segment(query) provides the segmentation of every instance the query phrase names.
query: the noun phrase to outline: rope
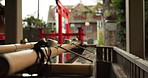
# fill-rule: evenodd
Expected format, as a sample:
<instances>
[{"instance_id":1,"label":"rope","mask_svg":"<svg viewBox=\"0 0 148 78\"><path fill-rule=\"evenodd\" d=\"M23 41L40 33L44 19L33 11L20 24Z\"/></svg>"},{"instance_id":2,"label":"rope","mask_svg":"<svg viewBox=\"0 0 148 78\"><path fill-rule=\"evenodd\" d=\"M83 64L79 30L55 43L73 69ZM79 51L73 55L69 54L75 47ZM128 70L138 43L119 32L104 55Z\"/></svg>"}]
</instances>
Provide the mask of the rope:
<instances>
[{"instance_id":1,"label":"rope","mask_svg":"<svg viewBox=\"0 0 148 78\"><path fill-rule=\"evenodd\" d=\"M14 44L16 48L15 51L17 51L17 46L18 45Z\"/></svg>"},{"instance_id":2,"label":"rope","mask_svg":"<svg viewBox=\"0 0 148 78\"><path fill-rule=\"evenodd\" d=\"M49 47L49 46L48 43L43 40L41 40L36 44L35 44L33 49L35 50L38 56L36 60L37 68L38 68L37 73L42 76L50 72L51 68L51 62L50 58L51 54L51 50L52 49L48 48L48 52L46 49L46 47ZM44 52L41 48L44 47L45 51L45 54ZM45 61L45 57L47 56L47 58ZM48 62L50 62L50 65L48 65ZM43 63L46 62L45 64ZM38 62L39 60L39 64Z\"/></svg>"}]
</instances>

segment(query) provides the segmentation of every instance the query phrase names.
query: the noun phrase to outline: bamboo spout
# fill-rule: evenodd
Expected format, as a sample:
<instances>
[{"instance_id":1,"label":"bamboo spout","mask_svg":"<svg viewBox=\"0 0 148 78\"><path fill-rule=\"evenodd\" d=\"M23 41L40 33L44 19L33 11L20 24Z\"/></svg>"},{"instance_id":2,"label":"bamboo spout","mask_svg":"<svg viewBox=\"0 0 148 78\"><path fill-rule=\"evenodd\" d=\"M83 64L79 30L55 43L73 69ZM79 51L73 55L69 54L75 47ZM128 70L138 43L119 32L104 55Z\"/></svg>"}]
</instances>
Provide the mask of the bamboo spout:
<instances>
[{"instance_id":1,"label":"bamboo spout","mask_svg":"<svg viewBox=\"0 0 148 78\"><path fill-rule=\"evenodd\" d=\"M3 53L15 51L24 49L33 48L35 43L37 42L31 42L33 43L20 44L14 44L4 45L0 45L0 53Z\"/></svg>"},{"instance_id":2,"label":"bamboo spout","mask_svg":"<svg viewBox=\"0 0 148 78\"><path fill-rule=\"evenodd\" d=\"M0 69L1 67L0 72L0 76L3 76L11 74L22 70L36 63L36 61L38 57L37 52L32 49L27 49L29 50L24 50L15 52L7 53L0 55ZM53 57L65 52L66 51L60 48L51 47L51 57ZM64 44L60 46L69 50L77 46L69 44L68 44ZM45 52L46 50L49 55L49 51L48 48L42 48L42 49L45 54ZM79 42L75 42L75 44L79 45L80 44Z\"/></svg>"}]
</instances>

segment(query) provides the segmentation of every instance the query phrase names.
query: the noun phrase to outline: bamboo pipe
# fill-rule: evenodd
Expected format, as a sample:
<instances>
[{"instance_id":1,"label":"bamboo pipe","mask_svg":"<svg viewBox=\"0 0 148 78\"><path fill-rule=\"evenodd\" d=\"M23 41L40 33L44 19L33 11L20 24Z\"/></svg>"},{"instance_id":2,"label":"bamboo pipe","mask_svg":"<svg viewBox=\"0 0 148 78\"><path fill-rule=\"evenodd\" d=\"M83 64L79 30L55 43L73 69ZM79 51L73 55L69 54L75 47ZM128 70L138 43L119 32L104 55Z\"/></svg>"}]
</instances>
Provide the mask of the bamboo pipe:
<instances>
[{"instance_id":1,"label":"bamboo pipe","mask_svg":"<svg viewBox=\"0 0 148 78\"><path fill-rule=\"evenodd\" d=\"M22 51L21 51L9 53L4 54L0 56L0 69L1 67L0 72L0 76L4 76L10 74L20 71L32 65L36 62L37 56L36 52L33 50L24 50Z\"/></svg>"},{"instance_id":2,"label":"bamboo pipe","mask_svg":"<svg viewBox=\"0 0 148 78\"><path fill-rule=\"evenodd\" d=\"M32 43L20 44L14 44L4 45L0 45L0 53L4 53L8 52L15 51L23 49L33 48L35 43L37 42L30 42Z\"/></svg>"},{"instance_id":3,"label":"bamboo pipe","mask_svg":"<svg viewBox=\"0 0 148 78\"><path fill-rule=\"evenodd\" d=\"M0 76L3 76L11 74L22 70L32 65L36 62L37 57L38 57L35 51L33 50L25 50L21 51L9 53L2 54L0 57L0 69L1 67L0 72ZM51 56L52 57L53 57L60 54L65 52L66 51L60 48L56 49L58 48L51 47L51 53L52 51ZM64 44L60 46L67 49L71 49L77 46L74 45L66 44L65 44ZM45 50L48 51L46 47L45 49L41 49L45 52ZM74 43L78 45L79 43L80 42L76 42Z\"/></svg>"},{"instance_id":4,"label":"bamboo pipe","mask_svg":"<svg viewBox=\"0 0 148 78\"><path fill-rule=\"evenodd\" d=\"M59 63L61 64L52 64L52 66L51 70L52 74L59 75L79 75L88 76L92 76L93 70L93 65L91 64L69 64L65 63L67 64L63 64Z\"/></svg>"}]
</instances>

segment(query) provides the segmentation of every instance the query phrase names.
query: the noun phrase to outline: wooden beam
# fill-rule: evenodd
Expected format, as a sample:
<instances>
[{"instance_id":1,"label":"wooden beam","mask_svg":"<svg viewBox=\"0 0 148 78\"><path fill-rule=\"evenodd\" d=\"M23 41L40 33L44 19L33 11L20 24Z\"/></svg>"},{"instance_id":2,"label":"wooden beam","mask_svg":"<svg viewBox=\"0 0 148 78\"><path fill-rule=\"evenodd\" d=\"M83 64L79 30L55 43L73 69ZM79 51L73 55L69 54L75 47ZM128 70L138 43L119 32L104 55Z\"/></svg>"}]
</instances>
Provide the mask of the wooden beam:
<instances>
[{"instance_id":1,"label":"wooden beam","mask_svg":"<svg viewBox=\"0 0 148 78\"><path fill-rule=\"evenodd\" d=\"M52 69L51 67L52 71L51 70L52 74L57 75L77 75L88 76L92 76L92 74L93 68L92 70L93 66L90 64L63 64L59 63L61 64L52 64Z\"/></svg>"}]
</instances>

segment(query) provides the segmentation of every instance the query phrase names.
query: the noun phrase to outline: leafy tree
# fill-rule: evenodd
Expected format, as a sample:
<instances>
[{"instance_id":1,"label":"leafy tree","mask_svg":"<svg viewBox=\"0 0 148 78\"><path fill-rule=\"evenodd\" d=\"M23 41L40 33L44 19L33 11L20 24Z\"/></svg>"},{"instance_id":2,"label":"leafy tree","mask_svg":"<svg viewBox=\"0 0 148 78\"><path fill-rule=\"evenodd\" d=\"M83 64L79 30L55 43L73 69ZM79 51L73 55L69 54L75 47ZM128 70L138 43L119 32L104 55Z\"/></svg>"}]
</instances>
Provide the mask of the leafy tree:
<instances>
[{"instance_id":1,"label":"leafy tree","mask_svg":"<svg viewBox=\"0 0 148 78\"><path fill-rule=\"evenodd\" d=\"M51 24L47 23L46 23L40 19L38 18L33 17L35 16L31 16L22 20L25 22L27 22L27 26L28 27L24 28L24 32L26 32L24 35L24 37L29 39L31 41L39 40L37 39L37 35L39 32L39 28L43 28L44 29L44 33L51 33L52 29L53 29ZM38 28L35 27L36 25L37 27ZM33 26L34 26L34 27L33 28Z\"/></svg>"},{"instance_id":2,"label":"leafy tree","mask_svg":"<svg viewBox=\"0 0 148 78\"><path fill-rule=\"evenodd\" d=\"M104 45L103 32L103 28L100 28L98 33L99 35L99 42L98 42L100 46L103 46Z\"/></svg>"},{"instance_id":3,"label":"leafy tree","mask_svg":"<svg viewBox=\"0 0 148 78\"><path fill-rule=\"evenodd\" d=\"M99 9L93 9L87 6L83 6L88 10L82 12L85 14L85 13L96 14L97 14L97 11L95 11ZM99 8L101 9L103 5L101 3L97 3L98 4L94 7Z\"/></svg>"},{"instance_id":4,"label":"leafy tree","mask_svg":"<svg viewBox=\"0 0 148 78\"><path fill-rule=\"evenodd\" d=\"M25 33L26 31L26 34L24 34L24 37L28 38L30 42L31 41L35 41L33 40L36 39L38 33L34 33L39 29L33 28L33 25L35 27L36 26L40 28L42 28L46 25L45 22L38 18L36 18L33 16L29 16L29 17L22 20L25 22L27 22L27 27L23 29Z\"/></svg>"},{"instance_id":5,"label":"leafy tree","mask_svg":"<svg viewBox=\"0 0 148 78\"><path fill-rule=\"evenodd\" d=\"M118 44L118 48L119 47L123 49L127 48L126 47L126 23L125 19L126 21L125 16L125 0L111 0L112 2L112 4L110 6L115 8L116 10L116 19L118 24L117 35L116 39Z\"/></svg>"},{"instance_id":6,"label":"leafy tree","mask_svg":"<svg viewBox=\"0 0 148 78\"><path fill-rule=\"evenodd\" d=\"M27 23L30 28L33 24L34 25L40 26L40 27L45 25L45 22L38 18L33 17L35 16L31 16L29 17L24 19L24 20L22 21L27 22Z\"/></svg>"},{"instance_id":7,"label":"leafy tree","mask_svg":"<svg viewBox=\"0 0 148 78\"><path fill-rule=\"evenodd\" d=\"M115 7L112 7L111 4L113 3L112 0L102 0L103 2L103 4L104 16L106 20L116 20L115 9Z\"/></svg>"}]
</instances>

